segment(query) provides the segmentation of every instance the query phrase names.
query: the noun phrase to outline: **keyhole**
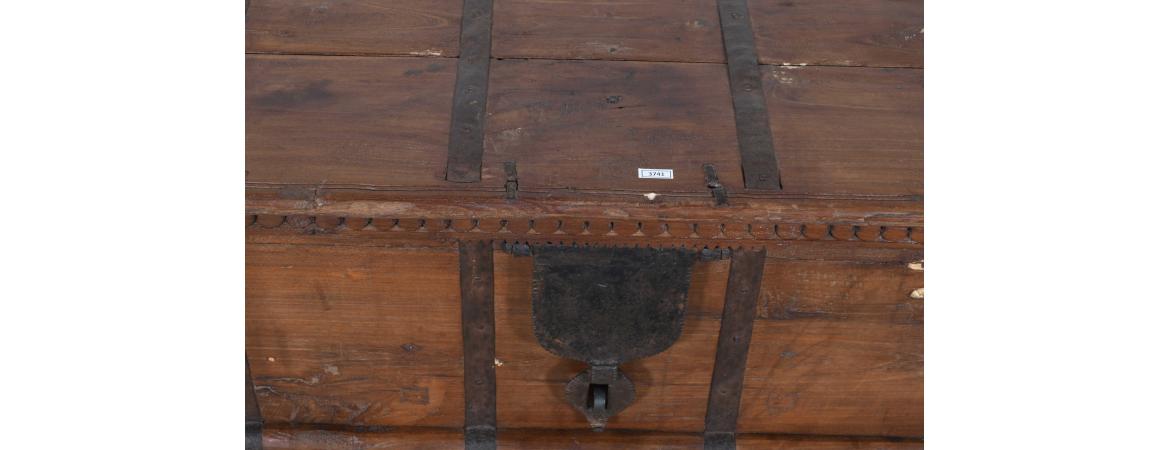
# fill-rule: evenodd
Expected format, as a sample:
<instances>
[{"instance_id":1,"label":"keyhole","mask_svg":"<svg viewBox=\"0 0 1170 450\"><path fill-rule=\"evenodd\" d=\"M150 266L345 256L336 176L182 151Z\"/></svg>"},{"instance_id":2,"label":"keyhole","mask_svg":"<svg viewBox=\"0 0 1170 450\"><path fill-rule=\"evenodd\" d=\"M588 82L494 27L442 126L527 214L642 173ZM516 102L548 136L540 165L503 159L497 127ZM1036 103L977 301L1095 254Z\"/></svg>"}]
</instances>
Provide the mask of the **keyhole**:
<instances>
[{"instance_id":1,"label":"keyhole","mask_svg":"<svg viewBox=\"0 0 1170 450\"><path fill-rule=\"evenodd\" d=\"M608 409L607 403L608 385L591 384L589 388L589 394L587 398L587 409L601 411Z\"/></svg>"}]
</instances>

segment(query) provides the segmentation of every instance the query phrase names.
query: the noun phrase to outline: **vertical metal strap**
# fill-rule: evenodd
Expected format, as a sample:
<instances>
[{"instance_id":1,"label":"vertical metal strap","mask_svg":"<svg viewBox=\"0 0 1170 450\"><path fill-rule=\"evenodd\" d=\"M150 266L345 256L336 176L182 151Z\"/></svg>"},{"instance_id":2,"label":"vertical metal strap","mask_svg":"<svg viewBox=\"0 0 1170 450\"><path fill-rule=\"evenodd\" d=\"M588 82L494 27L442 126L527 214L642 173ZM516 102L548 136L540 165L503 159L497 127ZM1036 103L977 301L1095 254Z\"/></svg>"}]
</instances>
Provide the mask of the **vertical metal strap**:
<instances>
[{"instance_id":1,"label":"vertical metal strap","mask_svg":"<svg viewBox=\"0 0 1170 450\"><path fill-rule=\"evenodd\" d=\"M735 449L735 436L744 376L765 261L766 250L737 250L732 252L724 307L708 401L704 438L705 449Z\"/></svg>"},{"instance_id":2,"label":"vertical metal strap","mask_svg":"<svg viewBox=\"0 0 1170 450\"><path fill-rule=\"evenodd\" d=\"M464 0L460 42L460 52L450 125L446 180L454 182L475 182L481 180L484 128L490 60L493 0Z\"/></svg>"},{"instance_id":3,"label":"vertical metal strap","mask_svg":"<svg viewBox=\"0 0 1170 450\"><path fill-rule=\"evenodd\" d=\"M262 450L262 427L263 421L255 394L254 386L250 372L250 366L245 357L246 383L246 439L245 450Z\"/></svg>"},{"instance_id":4,"label":"vertical metal strap","mask_svg":"<svg viewBox=\"0 0 1170 450\"><path fill-rule=\"evenodd\" d=\"M781 190L780 176L769 123L766 101L763 93L756 49L746 0L718 0L718 8L730 83L741 162L745 185L747 189Z\"/></svg>"},{"instance_id":5,"label":"vertical metal strap","mask_svg":"<svg viewBox=\"0 0 1170 450\"><path fill-rule=\"evenodd\" d=\"M494 308L493 249L490 241L477 241L469 242L459 241L459 254L464 365L465 427L465 445L467 449L491 450L496 448L496 401Z\"/></svg>"}]
</instances>

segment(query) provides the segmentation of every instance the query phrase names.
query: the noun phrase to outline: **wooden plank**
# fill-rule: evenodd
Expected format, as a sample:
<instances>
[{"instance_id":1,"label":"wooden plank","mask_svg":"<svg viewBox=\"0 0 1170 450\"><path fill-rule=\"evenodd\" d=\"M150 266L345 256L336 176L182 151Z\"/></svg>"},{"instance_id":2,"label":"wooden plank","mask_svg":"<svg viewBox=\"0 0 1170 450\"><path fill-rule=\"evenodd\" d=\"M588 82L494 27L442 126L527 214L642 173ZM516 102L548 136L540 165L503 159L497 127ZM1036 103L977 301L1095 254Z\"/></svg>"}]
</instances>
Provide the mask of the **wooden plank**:
<instances>
[{"instance_id":1,"label":"wooden plank","mask_svg":"<svg viewBox=\"0 0 1170 450\"><path fill-rule=\"evenodd\" d=\"M527 58L710 62L721 63L724 59L715 0L683 0L666 3L650 0L631 0L619 2L600 0L568 1L524 0L497 0L493 55L503 58Z\"/></svg>"},{"instance_id":2,"label":"wooden plank","mask_svg":"<svg viewBox=\"0 0 1170 450\"><path fill-rule=\"evenodd\" d=\"M461 292L461 307L464 362L464 388L466 403L464 425L467 449L495 449L497 413L496 409L495 343L493 250L491 241L459 242L459 268Z\"/></svg>"},{"instance_id":3,"label":"wooden plank","mask_svg":"<svg viewBox=\"0 0 1170 450\"><path fill-rule=\"evenodd\" d=\"M296 245L247 245L246 260L246 350L265 424L309 423L347 425L405 425L463 427L464 420L463 377L457 253L452 248L430 249L391 249Z\"/></svg>"},{"instance_id":4,"label":"wooden plank","mask_svg":"<svg viewBox=\"0 0 1170 450\"><path fill-rule=\"evenodd\" d=\"M694 196L710 198L701 165L714 163L734 205L742 203L743 181L736 150L735 121L726 93L726 75L719 65L596 61L495 61L489 103L482 183L470 188L504 191L504 161L516 161L520 194L526 191L571 188L581 191ZM455 65L448 59L269 56L248 57L246 179L252 186L287 185L369 188L434 188L443 184L448 127ZM764 86L780 169L786 173L784 194L916 198L922 195L922 70L763 66ZM674 180L637 179L637 168L674 168Z\"/></svg>"},{"instance_id":5,"label":"wooden plank","mask_svg":"<svg viewBox=\"0 0 1170 450\"><path fill-rule=\"evenodd\" d=\"M426 428L398 428L391 430L356 431L317 429L306 428L266 428L264 433L263 448L269 450L320 450L389 449L446 450L463 448L463 431L456 429Z\"/></svg>"},{"instance_id":6,"label":"wooden plank","mask_svg":"<svg viewBox=\"0 0 1170 450\"><path fill-rule=\"evenodd\" d=\"M704 431L705 435L704 446L709 449L735 448L735 435L747 358L751 342L753 324L760 292L766 253L764 249L752 250L736 249L732 251L730 271L727 279L725 299L707 406Z\"/></svg>"},{"instance_id":7,"label":"wooden plank","mask_svg":"<svg viewBox=\"0 0 1170 450\"><path fill-rule=\"evenodd\" d=\"M433 186L443 179L455 62L444 58L377 58L250 55L247 59L246 104L246 180L251 183L340 184L413 186Z\"/></svg>"},{"instance_id":8,"label":"wooden plank","mask_svg":"<svg viewBox=\"0 0 1170 450\"><path fill-rule=\"evenodd\" d=\"M246 194L247 212L254 214L327 215L351 218L426 218L462 221L481 219L480 230L491 231L503 218L536 220L577 219L561 228L569 235L583 235L584 221L590 221L591 233L599 223L608 228L608 221L669 221L671 235L690 235L687 231L695 225L712 224L756 223L772 229L779 239L802 238L800 225L818 223L853 223L863 228L857 233L865 240L874 240L870 227L902 227L923 227L923 202L919 199L858 199L784 198L780 199L738 198L733 208L713 208L710 193L695 194L691 197L663 195L650 202L642 193L626 192L615 195L593 194L586 203L579 198L557 197L547 191L538 196L525 196L516 201L506 201L500 192L461 191L459 196L445 192L394 192L352 188L289 189L274 187L251 187ZM509 230L526 233L528 226L510 226Z\"/></svg>"},{"instance_id":9,"label":"wooden plank","mask_svg":"<svg viewBox=\"0 0 1170 450\"><path fill-rule=\"evenodd\" d=\"M437 56L458 56L459 25L461 0L374 0L352 1L278 0L250 0L246 20L246 48L248 52Z\"/></svg>"},{"instance_id":10,"label":"wooden plank","mask_svg":"<svg viewBox=\"0 0 1170 450\"><path fill-rule=\"evenodd\" d=\"M739 419L740 432L921 437L923 433L923 299L914 299L909 293L922 286L924 272L910 268L907 261L881 264L831 261L792 261L769 258L749 355Z\"/></svg>"},{"instance_id":11,"label":"wooden plank","mask_svg":"<svg viewBox=\"0 0 1170 450\"><path fill-rule=\"evenodd\" d=\"M511 450L541 449L546 450L610 450L643 449L686 450L699 448L703 442L698 435L673 433L616 431L608 430L600 433L587 430L505 430L501 432L500 448Z\"/></svg>"},{"instance_id":12,"label":"wooden plank","mask_svg":"<svg viewBox=\"0 0 1170 450\"><path fill-rule=\"evenodd\" d=\"M503 161L516 161L520 189L571 187L578 189L633 190L640 193L691 192L709 197L702 167L705 162L715 164L725 185L742 186L736 142L734 118L728 98L726 71L722 65L600 61L503 60L493 62L483 178L503 187ZM638 179L638 168L674 169L674 180Z\"/></svg>"},{"instance_id":13,"label":"wooden plank","mask_svg":"<svg viewBox=\"0 0 1170 450\"><path fill-rule=\"evenodd\" d=\"M678 341L663 353L622 365L621 369L635 383L636 399L630 407L609 420L606 430L627 430L702 431L724 293L728 260L695 264L683 332ZM587 367L583 363L559 358L541 348L533 333L532 310L532 258L507 256L499 252L496 257L496 285L498 416L500 428L532 428L588 430L587 420L564 400L565 383Z\"/></svg>"},{"instance_id":14,"label":"wooden plank","mask_svg":"<svg viewBox=\"0 0 1170 450\"><path fill-rule=\"evenodd\" d=\"M761 59L766 64L866 66L889 67L923 67L923 0L748 0Z\"/></svg>"},{"instance_id":15,"label":"wooden plank","mask_svg":"<svg viewBox=\"0 0 1170 450\"><path fill-rule=\"evenodd\" d=\"M922 196L923 189L923 71L915 69L889 69L762 66L765 92L781 170L784 175L784 192L792 194L837 194L903 196Z\"/></svg>"},{"instance_id":16,"label":"wooden plank","mask_svg":"<svg viewBox=\"0 0 1170 450\"><path fill-rule=\"evenodd\" d=\"M924 448L924 443L920 440L896 440L866 437L797 436L756 434L740 434L737 440L737 450L744 450L890 450L914 450Z\"/></svg>"},{"instance_id":17,"label":"wooden plank","mask_svg":"<svg viewBox=\"0 0 1170 450\"><path fill-rule=\"evenodd\" d=\"M323 450L392 449L448 450L461 447L463 442L462 432L455 429L423 428L397 428L390 430L351 431L302 428L278 428L264 430L264 448L274 450ZM702 446L702 437L697 434L619 431L611 430L601 433L582 430L501 430L499 445L501 449L588 450L658 449L674 450L695 449ZM922 441L902 441L867 438L816 436L800 436L744 434L739 436L738 445L739 450L781 449L786 450L876 450L880 449L897 450L922 449Z\"/></svg>"}]
</instances>

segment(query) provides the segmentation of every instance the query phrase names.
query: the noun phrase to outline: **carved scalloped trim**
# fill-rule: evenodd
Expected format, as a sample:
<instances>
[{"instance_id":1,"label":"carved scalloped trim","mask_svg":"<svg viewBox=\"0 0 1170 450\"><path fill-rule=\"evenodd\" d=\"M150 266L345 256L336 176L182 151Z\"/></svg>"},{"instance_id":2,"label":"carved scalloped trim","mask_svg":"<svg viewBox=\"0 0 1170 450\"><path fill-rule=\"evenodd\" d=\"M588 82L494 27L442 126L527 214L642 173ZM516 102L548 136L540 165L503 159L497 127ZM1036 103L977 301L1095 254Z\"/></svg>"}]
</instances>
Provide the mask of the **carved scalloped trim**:
<instances>
[{"instance_id":1,"label":"carved scalloped trim","mask_svg":"<svg viewBox=\"0 0 1170 450\"><path fill-rule=\"evenodd\" d=\"M448 233L453 238L472 234L477 238L498 238L508 240L560 240L568 238L588 238L592 240L620 239L719 240L746 240L855 241L923 244L924 227L891 226L839 223L796 223L774 222L733 223L615 219L567 219L553 218L535 219L513 218L451 219L412 218L373 218L326 216L248 214L245 227L257 229L275 229L300 231L307 234L333 234L351 232L379 232L402 233L415 236L424 233L440 237Z\"/></svg>"}]
</instances>

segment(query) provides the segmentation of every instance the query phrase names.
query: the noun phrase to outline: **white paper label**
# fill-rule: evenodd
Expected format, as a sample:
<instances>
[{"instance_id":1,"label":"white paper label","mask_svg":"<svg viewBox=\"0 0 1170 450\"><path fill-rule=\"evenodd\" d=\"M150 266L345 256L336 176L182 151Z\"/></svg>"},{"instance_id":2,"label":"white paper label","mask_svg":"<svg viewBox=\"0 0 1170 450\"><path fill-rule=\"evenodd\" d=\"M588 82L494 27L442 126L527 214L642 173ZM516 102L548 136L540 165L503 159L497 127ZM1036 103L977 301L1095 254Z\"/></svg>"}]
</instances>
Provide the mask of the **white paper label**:
<instances>
[{"instance_id":1,"label":"white paper label","mask_svg":"<svg viewBox=\"0 0 1170 450\"><path fill-rule=\"evenodd\" d=\"M673 169L651 169L639 168L639 179L673 179Z\"/></svg>"}]
</instances>

